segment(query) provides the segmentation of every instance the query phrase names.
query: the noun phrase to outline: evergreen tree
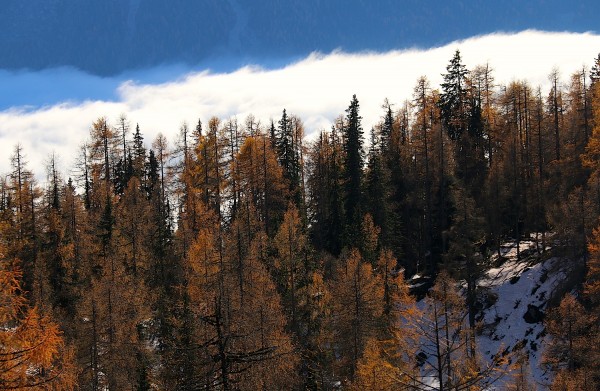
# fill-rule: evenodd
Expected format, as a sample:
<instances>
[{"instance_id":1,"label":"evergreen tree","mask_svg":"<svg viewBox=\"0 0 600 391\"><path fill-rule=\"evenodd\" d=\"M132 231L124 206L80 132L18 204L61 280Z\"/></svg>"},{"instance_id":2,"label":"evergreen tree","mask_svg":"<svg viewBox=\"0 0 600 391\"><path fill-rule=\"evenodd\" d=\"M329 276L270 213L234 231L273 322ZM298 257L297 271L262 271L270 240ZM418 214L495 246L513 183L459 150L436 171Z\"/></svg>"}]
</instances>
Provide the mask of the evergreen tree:
<instances>
[{"instance_id":1,"label":"evergreen tree","mask_svg":"<svg viewBox=\"0 0 600 391\"><path fill-rule=\"evenodd\" d=\"M303 127L298 117L288 115L284 108L281 119L278 122L278 126L274 134L276 139L276 149L279 163L283 170L283 175L288 183L290 200L294 202L298 208L302 207L303 190L302 177L302 160L301 162L302 149Z\"/></svg>"},{"instance_id":2,"label":"evergreen tree","mask_svg":"<svg viewBox=\"0 0 600 391\"><path fill-rule=\"evenodd\" d=\"M354 94L349 106L346 110L346 116L343 131L343 171L344 195L344 205L346 222L345 227L345 245L349 246L356 243L361 231L362 213L361 196L362 188L364 159L363 142L363 131L361 122L362 118L359 114L359 101Z\"/></svg>"},{"instance_id":3,"label":"evergreen tree","mask_svg":"<svg viewBox=\"0 0 600 391\"><path fill-rule=\"evenodd\" d=\"M446 68L447 73L442 75L444 80L441 86L443 91L440 97L439 105L441 109L441 117L445 128L452 140L457 140L461 138L467 127L468 119L467 85L466 78L468 71L462 61L459 50L457 50L452 58Z\"/></svg>"},{"instance_id":4,"label":"evergreen tree","mask_svg":"<svg viewBox=\"0 0 600 391\"><path fill-rule=\"evenodd\" d=\"M371 145L369 151L367 169L365 175L365 198L366 208L372 217L373 222L381 231L381 238L383 243L387 245L390 238L393 234L390 229L389 219L390 211L390 179L382 150L385 130L384 131L385 123L381 129L382 137L377 137L374 129L372 132Z\"/></svg>"},{"instance_id":5,"label":"evergreen tree","mask_svg":"<svg viewBox=\"0 0 600 391\"><path fill-rule=\"evenodd\" d=\"M468 71L462 61L459 50L457 50L447 67L447 73L443 75L442 91L439 102L442 122L451 140L456 141L455 156L457 164L456 176L464 182L467 188L474 197L479 200L480 190L486 175L487 162L485 156L485 143L484 124L482 114L482 94L468 77Z\"/></svg>"},{"instance_id":6,"label":"evergreen tree","mask_svg":"<svg viewBox=\"0 0 600 391\"><path fill-rule=\"evenodd\" d=\"M307 179L309 192L308 202L311 213L310 217L311 239L313 244L317 249L327 251L334 255L339 255L343 243L344 223L343 186L341 178L342 166L342 153L338 130L335 125L330 133L322 132L316 142L309 148L308 171Z\"/></svg>"}]
</instances>

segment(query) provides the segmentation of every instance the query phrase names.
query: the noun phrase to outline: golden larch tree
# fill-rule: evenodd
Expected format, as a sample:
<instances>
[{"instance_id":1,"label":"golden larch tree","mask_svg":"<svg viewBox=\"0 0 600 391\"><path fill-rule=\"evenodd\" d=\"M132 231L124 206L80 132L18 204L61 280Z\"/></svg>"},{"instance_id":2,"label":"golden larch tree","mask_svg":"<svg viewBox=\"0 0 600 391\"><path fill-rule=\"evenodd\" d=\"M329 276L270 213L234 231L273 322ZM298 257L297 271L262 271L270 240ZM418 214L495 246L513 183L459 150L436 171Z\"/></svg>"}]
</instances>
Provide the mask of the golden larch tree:
<instances>
[{"instance_id":1,"label":"golden larch tree","mask_svg":"<svg viewBox=\"0 0 600 391\"><path fill-rule=\"evenodd\" d=\"M4 245L0 243L0 389L7 390L41 389L56 390L75 390L75 370L73 366L71 352L66 346L59 327L48 316L44 315L35 307L31 307L23 295L21 284L22 272L15 266L16 260L11 261L5 257Z\"/></svg>"}]
</instances>

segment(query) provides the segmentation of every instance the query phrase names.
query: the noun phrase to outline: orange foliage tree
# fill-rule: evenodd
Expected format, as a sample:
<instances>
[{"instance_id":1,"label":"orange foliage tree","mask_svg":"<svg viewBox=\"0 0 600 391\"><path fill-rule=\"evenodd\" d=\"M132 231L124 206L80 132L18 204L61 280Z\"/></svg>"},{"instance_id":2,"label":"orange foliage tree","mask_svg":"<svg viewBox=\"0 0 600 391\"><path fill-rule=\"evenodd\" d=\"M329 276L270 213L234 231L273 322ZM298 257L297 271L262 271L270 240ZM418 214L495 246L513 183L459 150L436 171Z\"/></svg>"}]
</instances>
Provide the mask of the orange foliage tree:
<instances>
[{"instance_id":1,"label":"orange foliage tree","mask_svg":"<svg viewBox=\"0 0 600 391\"><path fill-rule=\"evenodd\" d=\"M0 389L5 390L38 389L61 390L72 390L75 386L75 376L71 361L71 353L66 347L59 327L47 316L40 313L37 308L29 306L23 294L20 281L22 277L20 270L14 266L15 262L10 262L5 258L3 249L0 250Z\"/></svg>"},{"instance_id":2,"label":"orange foliage tree","mask_svg":"<svg viewBox=\"0 0 600 391\"><path fill-rule=\"evenodd\" d=\"M351 381L356 374L357 364L362 355L367 342L370 338L375 337L378 330L382 325L382 318L384 307L384 289L377 275L373 273L371 265L363 261L360 252L356 249L352 249L346 260L338 268L335 274L335 278L330 288L334 299L333 308L333 320L334 338L339 345L340 369Z\"/></svg>"}]
</instances>

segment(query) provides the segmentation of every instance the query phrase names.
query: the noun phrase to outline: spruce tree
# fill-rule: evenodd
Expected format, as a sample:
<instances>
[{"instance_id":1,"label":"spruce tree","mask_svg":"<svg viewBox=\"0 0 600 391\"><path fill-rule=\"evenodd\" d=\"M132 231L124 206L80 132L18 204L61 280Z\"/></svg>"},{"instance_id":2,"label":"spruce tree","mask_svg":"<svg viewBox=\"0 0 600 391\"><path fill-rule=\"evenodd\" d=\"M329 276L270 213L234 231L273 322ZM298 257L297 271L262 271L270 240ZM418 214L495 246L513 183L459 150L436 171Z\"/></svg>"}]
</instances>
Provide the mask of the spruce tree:
<instances>
[{"instance_id":1,"label":"spruce tree","mask_svg":"<svg viewBox=\"0 0 600 391\"><path fill-rule=\"evenodd\" d=\"M346 222L345 244L350 245L357 242L360 232L362 218L361 195L364 157L363 144L363 131L361 122L362 118L359 114L359 101L354 94L346 113L346 118L343 137L343 150L344 154L343 165L343 177L345 189L344 199Z\"/></svg>"},{"instance_id":2,"label":"spruce tree","mask_svg":"<svg viewBox=\"0 0 600 391\"><path fill-rule=\"evenodd\" d=\"M468 72L465 65L461 61L460 51L457 49L447 68L447 73L442 75L445 82L441 83L442 91L440 97L439 104L441 111L441 118L448 134L452 140L460 139L465 130L467 122L467 101L466 78Z\"/></svg>"}]
</instances>

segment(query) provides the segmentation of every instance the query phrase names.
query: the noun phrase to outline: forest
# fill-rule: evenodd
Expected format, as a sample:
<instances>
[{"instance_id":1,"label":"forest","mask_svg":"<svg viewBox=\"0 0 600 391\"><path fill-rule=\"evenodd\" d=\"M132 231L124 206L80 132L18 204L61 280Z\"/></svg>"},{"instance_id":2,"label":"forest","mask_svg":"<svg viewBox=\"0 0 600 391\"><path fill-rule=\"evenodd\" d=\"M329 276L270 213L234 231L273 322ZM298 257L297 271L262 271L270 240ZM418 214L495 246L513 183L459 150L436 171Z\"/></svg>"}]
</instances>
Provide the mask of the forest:
<instances>
[{"instance_id":1,"label":"forest","mask_svg":"<svg viewBox=\"0 0 600 391\"><path fill-rule=\"evenodd\" d=\"M538 260L559 255L576 276L563 290L543 322L552 342L543 347L545 368L553 373L552 390L594 390L600 382L600 56L565 80L556 68L548 77L548 91L520 79L501 86L494 79L493 63L467 69L458 50L443 70L443 83L437 88L424 76L416 80L413 95L399 105L384 100L378 125L363 130L359 99L355 94L331 127L306 138L302 119L283 109L277 120L211 118L205 123L183 124L175 141L160 135L148 144L139 125L134 126L125 114L113 121L101 116L90 121L89 139L75 152L77 163L66 178L59 168L59 156L48 157L44 181L28 167L26 152L17 144L10 157L11 171L0 177L0 389L5 390L441 390L479 390L488 389L535 390L537 386L525 375L517 352L498 352L490 359L481 355L476 342L481 295L478 282L506 241L519 241L533 237ZM427 291L416 293L407 282L414 274L431 278Z\"/></svg>"}]
</instances>

